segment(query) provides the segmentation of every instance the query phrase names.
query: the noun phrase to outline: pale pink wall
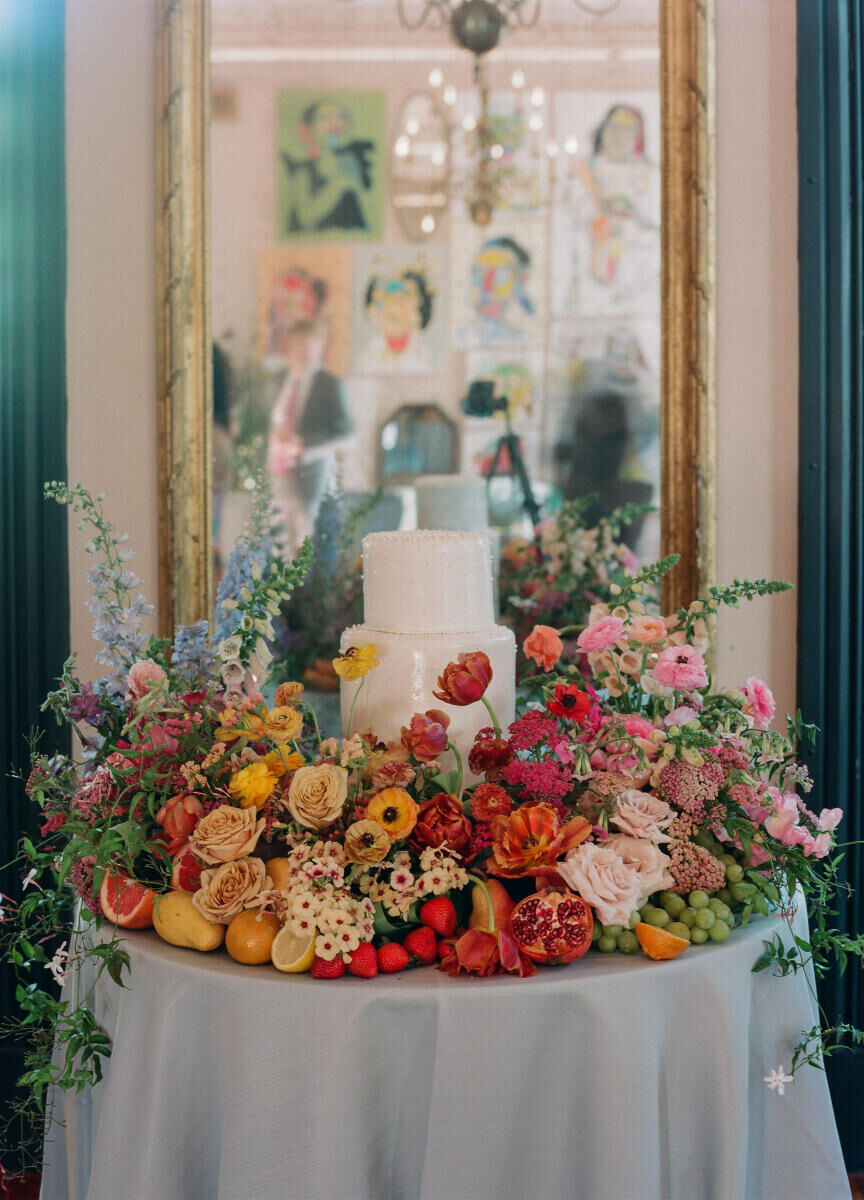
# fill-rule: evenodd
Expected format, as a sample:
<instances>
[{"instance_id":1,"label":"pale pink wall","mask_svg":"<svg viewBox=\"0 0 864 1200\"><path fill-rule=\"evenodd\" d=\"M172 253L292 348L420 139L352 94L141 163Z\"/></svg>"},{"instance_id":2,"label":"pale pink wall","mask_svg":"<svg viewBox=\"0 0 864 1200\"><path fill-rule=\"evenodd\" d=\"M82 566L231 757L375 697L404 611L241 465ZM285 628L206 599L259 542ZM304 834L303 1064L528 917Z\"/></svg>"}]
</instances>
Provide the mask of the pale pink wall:
<instances>
[{"instance_id":1,"label":"pale pink wall","mask_svg":"<svg viewBox=\"0 0 864 1200\"><path fill-rule=\"evenodd\" d=\"M798 337L796 77L795 0L717 0L717 104L718 320L717 325L718 575L721 583L739 577L780 577L796 582L797 528ZM750 674L761 675L773 685L781 714L795 705L796 602L794 592L723 612L719 633L719 678L726 686L740 683Z\"/></svg>"},{"instance_id":2,"label":"pale pink wall","mask_svg":"<svg viewBox=\"0 0 864 1200\"><path fill-rule=\"evenodd\" d=\"M155 4L150 0L68 0L66 14L67 219L68 223L67 299L68 476L95 491L109 492L111 520L129 533L137 555L131 565L144 578L146 595L155 600L157 581L154 242L154 136ZM71 647L79 654L82 678L93 675L95 650L87 601L85 537L70 514L70 561Z\"/></svg>"}]
</instances>

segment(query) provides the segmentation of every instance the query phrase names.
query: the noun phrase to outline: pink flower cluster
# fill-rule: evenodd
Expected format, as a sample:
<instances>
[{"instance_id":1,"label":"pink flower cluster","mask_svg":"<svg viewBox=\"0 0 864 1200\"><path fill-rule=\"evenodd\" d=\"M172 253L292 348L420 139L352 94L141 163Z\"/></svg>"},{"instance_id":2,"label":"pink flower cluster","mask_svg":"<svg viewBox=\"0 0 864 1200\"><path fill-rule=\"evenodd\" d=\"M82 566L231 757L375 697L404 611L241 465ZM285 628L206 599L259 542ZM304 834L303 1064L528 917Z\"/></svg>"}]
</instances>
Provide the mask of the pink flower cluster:
<instances>
[{"instance_id":1,"label":"pink flower cluster","mask_svg":"<svg viewBox=\"0 0 864 1200\"><path fill-rule=\"evenodd\" d=\"M699 889L710 893L723 887L725 879L723 867L706 849L690 841L679 840L672 843L667 849L671 860L669 869L675 881L673 891L683 894Z\"/></svg>"},{"instance_id":2,"label":"pink flower cluster","mask_svg":"<svg viewBox=\"0 0 864 1200\"><path fill-rule=\"evenodd\" d=\"M512 746L515 750L529 750L540 744L546 742L557 733L557 722L540 710L530 709L509 726L509 739Z\"/></svg>"},{"instance_id":3,"label":"pink flower cluster","mask_svg":"<svg viewBox=\"0 0 864 1200\"><path fill-rule=\"evenodd\" d=\"M504 769L503 778L508 785L518 789L522 799L547 802L555 798L564 798L572 788L571 775L562 764L554 761L528 762L515 760Z\"/></svg>"},{"instance_id":4,"label":"pink flower cluster","mask_svg":"<svg viewBox=\"0 0 864 1200\"><path fill-rule=\"evenodd\" d=\"M665 767L659 776L659 790L664 799L693 818L698 823L705 821L709 809L717 797L725 779L723 769L718 763L709 761L698 767L677 761Z\"/></svg>"}]
</instances>

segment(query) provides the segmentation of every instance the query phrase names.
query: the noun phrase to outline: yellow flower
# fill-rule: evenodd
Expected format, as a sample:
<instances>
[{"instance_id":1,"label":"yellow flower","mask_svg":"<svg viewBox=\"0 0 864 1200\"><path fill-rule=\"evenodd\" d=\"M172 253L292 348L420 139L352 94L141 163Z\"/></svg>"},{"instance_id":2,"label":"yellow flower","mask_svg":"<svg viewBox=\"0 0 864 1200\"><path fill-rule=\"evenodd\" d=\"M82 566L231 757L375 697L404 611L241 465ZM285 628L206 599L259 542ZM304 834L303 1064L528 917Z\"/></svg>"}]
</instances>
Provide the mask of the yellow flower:
<instances>
[{"instance_id":1,"label":"yellow flower","mask_svg":"<svg viewBox=\"0 0 864 1200\"><path fill-rule=\"evenodd\" d=\"M376 822L368 819L353 823L346 831L344 840L346 855L350 861L360 864L373 864L379 862L385 858L390 848L390 839L383 827Z\"/></svg>"},{"instance_id":2,"label":"yellow flower","mask_svg":"<svg viewBox=\"0 0 864 1200\"><path fill-rule=\"evenodd\" d=\"M419 809L416 803L407 791L399 787L389 787L376 794L367 806L367 818L378 823L393 841L407 837L415 825Z\"/></svg>"},{"instance_id":3,"label":"yellow flower","mask_svg":"<svg viewBox=\"0 0 864 1200\"><path fill-rule=\"evenodd\" d=\"M264 732L267 738L278 745L284 745L298 737L302 729L303 721L301 714L294 708L290 706L273 707L266 715L264 719Z\"/></svg>"},{"instance_id":4,"label":"yellow flower","mask_svg":"<svg viewBox=\"0 0 864 1200\"><path fill-rule=\"evenodd\" d=\"M359 646L352 646L331 661L335 671L343 680L352 681L362 678L379 665L377 647L373 644L363 644Z\"/></svg>"},{"instance_id":5,"label":"yellow flower","mask_svg":"<svg viewBox=\"0 0 864 1200\"><path fill-rule=\"evenodd\" d=\"M302 754L294 752L285 755L278 751L271 751L265 755L262 761L267 765L269 770L280 779L288 771L295 771L305 763Z\"/></svg>"},{"instance_id":6,"label":"yellow flower","mask_svg":"<svg viewBox=\"0 0 864 1200\"><path fill-rule=\"evenodd\" d=\"M253 806L260 810L271 796L278 782L277 776L272 772L265 761L256 761L245 767L232 776L229 782L229 792L235 800L239 799L242 807L248 808Z\"/></svg>"},{"instance_id":7,"label":"yellow flower","mask_svg":"<svg viewBox=\"0 0 864 1200\"><path fill-rule=\"evenodd\" d=\"M242 749L249 741L259 740L264 734L264 722L260 716L252 712L245 712L241 714L238 722L238 715L234 709L226 709L222 715L220 728L215 731L215 737L218 742L235 743L234 750Z\"/></svg>"}]
</instances>

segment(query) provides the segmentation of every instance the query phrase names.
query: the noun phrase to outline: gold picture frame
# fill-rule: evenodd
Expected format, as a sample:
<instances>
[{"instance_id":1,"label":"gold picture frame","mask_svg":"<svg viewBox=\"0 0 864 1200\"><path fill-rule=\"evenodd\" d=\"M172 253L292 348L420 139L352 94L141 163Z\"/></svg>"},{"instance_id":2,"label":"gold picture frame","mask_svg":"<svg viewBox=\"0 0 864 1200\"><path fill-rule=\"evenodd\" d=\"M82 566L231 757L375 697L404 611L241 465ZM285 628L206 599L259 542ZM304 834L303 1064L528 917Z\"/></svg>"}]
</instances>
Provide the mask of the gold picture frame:
<instances>
[{"instance_id":1,"label":"gold picture frame","mask_svg":"<svg viewBox=\"0 0 864 1200\"><path fill-rule=\"evenodd\" d=\"M212 614L211 343L209 299L208 156L209 134L209 0L160 0L157 34L157 230L157 351L159 466L159 622L162 633ZM714 0L659 0L662 137L662 291L663 337L661 424L661 540L663 553L681 553L681 562L664 581L663 606L667 612L688 602L714 580L716 555L715 440L715 275Z\"/></svg>"}]
</instances>

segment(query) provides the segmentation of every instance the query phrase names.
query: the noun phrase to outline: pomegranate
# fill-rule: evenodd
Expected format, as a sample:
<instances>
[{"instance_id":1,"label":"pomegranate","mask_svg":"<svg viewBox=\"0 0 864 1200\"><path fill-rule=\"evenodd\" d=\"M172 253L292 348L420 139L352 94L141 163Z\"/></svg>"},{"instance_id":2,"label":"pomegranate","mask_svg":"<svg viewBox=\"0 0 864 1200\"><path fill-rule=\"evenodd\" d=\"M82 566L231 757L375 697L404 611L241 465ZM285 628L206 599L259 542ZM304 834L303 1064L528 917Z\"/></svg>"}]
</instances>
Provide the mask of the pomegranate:
<instances>
[{"instance_id":1,"label":"pomegranate","mask_svg":"<svg viewBox=\"0 0 864 1200\"><path fill-rule=\"evenodd\" d=\"M586 953L592 942L593 918L592 911L582 898L567 890L549 890L532 894L519 902L512 913L510 925L513 936L520 950L535 962L554 964L565 964L576 960Z\"/></svg>"}]
</instances>

